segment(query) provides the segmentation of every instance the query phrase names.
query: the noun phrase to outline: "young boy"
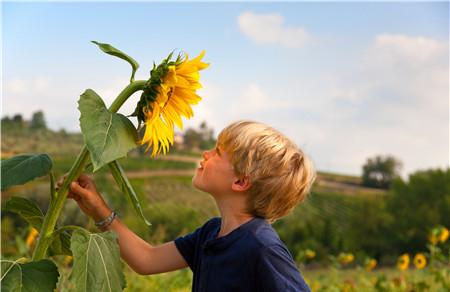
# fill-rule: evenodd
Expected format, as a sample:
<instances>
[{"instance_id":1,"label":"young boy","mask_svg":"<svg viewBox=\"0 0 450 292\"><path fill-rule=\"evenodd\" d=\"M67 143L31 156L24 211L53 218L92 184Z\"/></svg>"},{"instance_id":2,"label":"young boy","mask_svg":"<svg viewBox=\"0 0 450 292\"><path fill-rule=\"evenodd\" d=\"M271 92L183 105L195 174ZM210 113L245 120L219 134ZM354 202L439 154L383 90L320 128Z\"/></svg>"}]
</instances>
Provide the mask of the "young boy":
<instances>
[{"instance_id":1,"label":"young boy","mask_svg":"<svg viewBox=\"0 0 450 292\"><path fill-rule=\"evenodd\" d=\"M97 191L94 183L88 176L82 175L71 184L69 197L75 199L82 211L97 222L108 222L101 230L112 230L117 233L121 256L133 270L140 274L156 274L189 267L193 272L193 291L310 291L299 272L288 250L270 224L289 213L296 205L305 199L315 178L315 174L311 162L293 142L277 131L263 124L249 121L239 121L228 126L219 135L217 145L214 149L205 152L192 180L195 187L212 195L217 204L221 217L211 219L192 233L161 245L152 246L127 228L120 220L110 216L113 213Z\"/></svg>"}]
</instances>

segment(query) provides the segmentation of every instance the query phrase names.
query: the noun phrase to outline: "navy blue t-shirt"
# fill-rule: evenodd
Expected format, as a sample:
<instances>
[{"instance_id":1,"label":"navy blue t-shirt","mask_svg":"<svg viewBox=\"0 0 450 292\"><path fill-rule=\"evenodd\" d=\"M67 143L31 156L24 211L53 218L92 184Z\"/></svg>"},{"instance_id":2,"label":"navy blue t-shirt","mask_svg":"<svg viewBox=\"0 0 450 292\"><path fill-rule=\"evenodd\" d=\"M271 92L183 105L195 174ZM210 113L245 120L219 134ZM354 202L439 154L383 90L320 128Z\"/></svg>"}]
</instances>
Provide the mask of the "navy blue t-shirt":
<instances>
[{"instance_id":1,"label":"navy blue t-shirt","mask_svg":"<svg viewBox=\"0 0 450 292\"><path fill-rule=\"evenodd\" d=\"M245 223L225 236L217 238L221 224L221 218L213 218L192 233L176 239L175 244L193 272L193 280L192 291L196 292L245 291L284 291L310 291L295 264L290 253L270 224L264 219L256 217Z\"/></svg>"}]
</instances>

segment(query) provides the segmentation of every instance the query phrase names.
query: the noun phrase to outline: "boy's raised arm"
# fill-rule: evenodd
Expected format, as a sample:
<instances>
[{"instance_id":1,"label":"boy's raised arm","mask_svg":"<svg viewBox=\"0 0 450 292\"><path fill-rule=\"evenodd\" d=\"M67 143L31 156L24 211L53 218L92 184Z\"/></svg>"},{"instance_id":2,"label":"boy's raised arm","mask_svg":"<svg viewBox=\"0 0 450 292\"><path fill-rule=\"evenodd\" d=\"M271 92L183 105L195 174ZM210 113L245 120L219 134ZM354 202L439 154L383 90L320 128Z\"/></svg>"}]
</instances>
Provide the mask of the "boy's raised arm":
<instances>
[{"instance_id":1,"label":"boy's raised arm","mask_svg":"<svg viewBox=\"0 0 450 292\"><path fill-rule=\"evenodd\" d=\"M156 246L152 246L126 227L119 219L115 219L111 225L107 227L108 230L112 230L117 233L121 256L135 272L144 275L154 274L167 272L184 268L188 266L186 262L178 250L173 241Z\"/></svg>"},{"instance_id":2,"label":"boy's raised arm","mask_svg":"<svg viewBox=\"0 0 450 292\"><path fill-rule=\"evenodd\" d=\"M135 272L146 275L167 272L187 267L188 265L176 247L173 241L156 246L151 245L138 236L124 225L117 217L106 229L114 231L118 236L118 241L121 256ZM79 178L71 184L68 198L74 199L82 211L97 222L102 220L110 215L111 211L97 190L95 184L91 178L82 173ZM58 182L58 186L62 186L62 180Z\"/></svg>"}]
</instances>

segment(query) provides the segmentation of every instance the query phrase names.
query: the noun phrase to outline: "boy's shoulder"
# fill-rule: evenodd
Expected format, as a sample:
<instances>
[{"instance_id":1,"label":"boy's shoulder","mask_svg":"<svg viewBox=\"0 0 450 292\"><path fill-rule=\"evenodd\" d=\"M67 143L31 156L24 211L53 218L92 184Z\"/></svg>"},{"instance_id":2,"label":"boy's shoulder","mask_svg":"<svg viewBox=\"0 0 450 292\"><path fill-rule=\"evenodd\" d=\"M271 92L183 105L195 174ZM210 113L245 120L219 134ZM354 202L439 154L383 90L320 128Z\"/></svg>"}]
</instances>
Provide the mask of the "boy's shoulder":
<instances>
[{"instance_id":1,"label":"boy's shoulder","mask_svg":"<svg viewBox=\"0 0 450 292\"><path fill-rule=\"evenodd\" d=\"M282 241L274 228L263 218L255 217L252 221L246 233L246 241L254 250L259 252L275 248L284 250L289 253L285 245Z\"/></svg>"}]
</instances>

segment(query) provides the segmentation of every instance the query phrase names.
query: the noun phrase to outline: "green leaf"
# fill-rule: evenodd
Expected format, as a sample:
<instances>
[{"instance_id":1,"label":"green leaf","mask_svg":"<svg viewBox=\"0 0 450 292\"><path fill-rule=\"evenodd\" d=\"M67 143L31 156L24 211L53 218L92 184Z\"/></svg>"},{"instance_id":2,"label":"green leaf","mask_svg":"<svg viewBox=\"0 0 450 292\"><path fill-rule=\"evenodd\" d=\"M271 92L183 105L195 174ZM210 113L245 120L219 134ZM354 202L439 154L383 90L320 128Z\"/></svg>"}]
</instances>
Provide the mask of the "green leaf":
<instances>
[{"instance_id":1,"label":"green leaf","mask_svg":"<svg viewBox=\"0 0 450 292\"><path fill-rule=\"evenodd\" d=\"M91 161L94 167L94 172L110 162L126 156L129 150L136 147L137 136L137 132L130 120L121 114L109 112L100 96L98 96L92 89L87 89L81 96L79 102L79 109L81 113L80 120L80 125L86 145L90 153Z\"/></svg>"},{"instance_id":2,"label":"green leaf","mask_svg":"<svg viewBox=\"0 0 450 292\"><path fill-rule=\"evenodd\" d=\"M25 220L34 228L39 231L40 231L44 219L44 215L38 205L33 201L25 198L19 197L11 197L4 205L2 209L3 211L7 211L15 213L21 216ZM60 254L71 255L70 244L70 235L66 232L62 232L54 241L51 246L51 254Z\"/></svg>"},{"instance_id":3,"label":"green leaf","mask_svg":"<svg viewBox=\"0 0 450 292\"><path fill-rule=\"evenodd\" d=\"M45 259L42 260L23 264L21 263L10 261L1 260L1 266L2 270L1 279L1 291L27 292L31 291L42 292L54 291L54 290L58 281L59 273L56 266L52 261Z\"/></svg>"},{"instance_id":4,"label":"green leaf","mask_svg":"<svg viewBox=\"0 0 450 292\"><path fill-rule=\"evenodd\" d=\"M0 162L1 166L1 191L9 187L16 185L20 185L39 177L46 175L49 173L52 167L52 162L50 158L47 154L26 154L13 157L9 159L3 160Z\"/></svg>"},{"instance_id":5,"label":"green leaf","mask_svg":"<svg viewBox=\"0 0 450 292\"><path fill-rule=\"evenodd\" d=\"M49 254L50 255L72 255L72 252L70 248L71 242L71 236L69 232L63 231L58 234L58 235L53 241L50 247Z\"/></svg>"},{"instance_id":6,"label":"green leaf","mask_svg":"<svg viewBox=\"0 0 450 292\"><path fill-rule=\"evenodd\" d=\"M73 270L69 280L74 284L75 291L122 291L125 287L125 279L121 265L119 248L116 234L110 231L102 233L90 233L87 231L76 230L72 235L71 245L74 261Z\"/></svg>"},{"instance_id":7,"label":"green leaf","mask_svg":"<svg viewBox=\"0 0 450 292\"><path fill-rule=\"evenodd\" d=\"M22 272L20 266L17 262L1 260L1 288L2 291L10 291L12 292L21 291L22 281L22 276L21 278Z\"/></svg>"},{"instance_id":8,"label":"green leaf","mask_svg":"<svg viewBox=\"0 0 450 292\"><path fill-rule=\"evenodd\" d=\"M35 202L25 198L19 197L12 197L3 205L3 211L7 211L16 213L24 219L33 227L39 231L41 228L43 221L44 215L40 208Z\"/></svg>"},{"instance_id":9,"label":"green leaf","mask_svg":"<svg viewBox=\"0 0 450 292\"><path fill-rule=\"evenodd\" d=\"M97 45L98 45L101 50L106 53L120 58L128 62L132 67L132 74L130 80L131 83L132 81L133 83L136 70L139 68L139 64L133 58L119 50L110 45L111 44L100 43L96 41L91 42Z\"/></svg>"},{"instance_id":10,"label":"green leaf","mask_svg":"<svg viewBox=\"0 0 450 292\"><path fill-rule=\"evenodd\" d=\"M107 164L110 168L112 174L121 190L127 197L132 204L136 212L143 220L149 227L152 224L146 219L139 201L138 197L133 188L121 166L117 160Z\"/></svg>"}]
</instances>

